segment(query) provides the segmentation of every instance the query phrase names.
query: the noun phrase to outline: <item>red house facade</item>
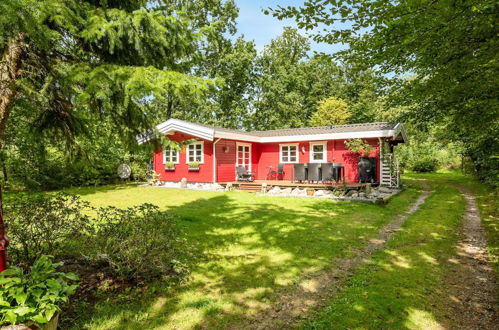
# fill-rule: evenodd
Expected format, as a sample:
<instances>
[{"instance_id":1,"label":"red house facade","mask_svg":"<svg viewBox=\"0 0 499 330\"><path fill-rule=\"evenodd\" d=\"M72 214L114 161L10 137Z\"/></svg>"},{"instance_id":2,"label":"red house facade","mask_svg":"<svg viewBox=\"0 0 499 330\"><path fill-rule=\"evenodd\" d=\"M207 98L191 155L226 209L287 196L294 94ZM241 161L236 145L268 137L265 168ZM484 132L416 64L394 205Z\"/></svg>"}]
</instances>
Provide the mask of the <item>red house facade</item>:
<instances>
[{"instance_id":1,"label":"red house facade","mask_svg":"<svg viewBox=\"0 0 499 330\"><path fill-rule=\"evenodd\" d=\"M241 131L188 122L176 119L170 119L156 127L158 132L175 142L182 142L180 147L164 147L155 151L153 166L161 181L179 181L184 177L189 182L207 182L220 183L237 181L236 168L241 165L254 174L256 180L269 180L269 170L276 169L279 164L284 164L284 173L278 179L285 180L293 180L293 166L297 163L343 163L345 182L359 182L358 155L347 149L344 142L350 139L360 138L375 148L369 156L376 158L376 183L394 185L393 163L395 162L394 145L408 141L402 124L374 123L288 129L261 131ZM143 143L153 138L150 134L138 138L138 143Z\"/></svg>"}]
</instances>

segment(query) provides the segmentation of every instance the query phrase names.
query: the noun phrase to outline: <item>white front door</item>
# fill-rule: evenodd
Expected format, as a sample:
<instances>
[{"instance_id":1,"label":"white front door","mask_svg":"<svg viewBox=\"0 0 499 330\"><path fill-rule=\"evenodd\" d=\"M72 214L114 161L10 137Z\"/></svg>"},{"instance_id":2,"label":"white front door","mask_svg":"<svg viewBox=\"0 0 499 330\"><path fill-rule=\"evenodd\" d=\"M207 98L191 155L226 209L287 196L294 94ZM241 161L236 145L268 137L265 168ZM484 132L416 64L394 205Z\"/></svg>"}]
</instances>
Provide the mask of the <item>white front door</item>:
<instances>
[{"instance_id":1,"label":"white front door","mask_svg":"<svg viewBox=\"0 0 499 330\"><path fill-rule=\"evenodd\" d=\"M236 146L236 168L240 166L242 166L246 168L250 173L251 171L251 144L241 143L237 143Z\"/></svg>"}]
</instances>

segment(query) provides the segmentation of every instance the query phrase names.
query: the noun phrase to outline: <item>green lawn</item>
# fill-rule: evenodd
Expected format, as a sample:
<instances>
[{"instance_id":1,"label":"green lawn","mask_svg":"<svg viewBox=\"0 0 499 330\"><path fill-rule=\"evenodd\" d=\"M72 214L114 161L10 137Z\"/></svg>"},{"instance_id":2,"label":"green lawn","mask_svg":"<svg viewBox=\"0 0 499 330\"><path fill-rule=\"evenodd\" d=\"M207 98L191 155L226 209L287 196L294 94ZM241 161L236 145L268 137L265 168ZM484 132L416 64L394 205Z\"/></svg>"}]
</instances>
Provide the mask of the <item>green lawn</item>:
<instances>
[{"instance_id":1,"label":"green lawn","mask_svg":"<svg viewBox=\"0 0 499 330\"><path fill-rule=\"evenodd\" d=\"M447 327L453 328L457 326L456 321L446 317L446 311L449 307L449 295L446 285L446 277L456 266L452 263L462 217L465 207L464 198L454 185L459 184L467 186L483 194L477 196L487 217L493 217L489 210L495 199L485 199L487 189L474 181L461 175L451 174L432 174L430 175L418 175L417 179L426 178L431 184L433 193L416 213L407 220L402 228L387 245L387 248L376 253L365 266L357 270L354 276L350 278L346 287L321 310L308 316L307 320L300 327L304 329L395 329L440 329ZM493 226L491 221L485 220L488 229L491 252L497 252L497 221Z\"/></svg>"},{"instance_id":2,"label":"green lawn","mask_svg":"<svg viewBox=\"0 0 499 330\"><path fill-rule=\"evenodd\" d=\"M304 276L335 265L330 262L335 257L349 256L355 249L377 234L378 229L405 210L418 197L417 181L413 181L414 186L408 189L384 206L346 202L336 203L326 200L261 197L246 193L236 192L224 193L176 190L148 187L130 187L124 186L93 188L83 188L71 190L95 205L110 205L125 207L145 202L153 203L177 215L190 243L196 245L200 254L199 262L194 266L190 278L183 284L171 287L166 283L156 282L146 288L135 289L119 294L101 292L91 304L77 303L77 318L70 320L75 328L106 329L166 328L187 329L201 325L222 328L251 316L272 303L280 293L293 287Z\"/></svg>"}]
</instances>

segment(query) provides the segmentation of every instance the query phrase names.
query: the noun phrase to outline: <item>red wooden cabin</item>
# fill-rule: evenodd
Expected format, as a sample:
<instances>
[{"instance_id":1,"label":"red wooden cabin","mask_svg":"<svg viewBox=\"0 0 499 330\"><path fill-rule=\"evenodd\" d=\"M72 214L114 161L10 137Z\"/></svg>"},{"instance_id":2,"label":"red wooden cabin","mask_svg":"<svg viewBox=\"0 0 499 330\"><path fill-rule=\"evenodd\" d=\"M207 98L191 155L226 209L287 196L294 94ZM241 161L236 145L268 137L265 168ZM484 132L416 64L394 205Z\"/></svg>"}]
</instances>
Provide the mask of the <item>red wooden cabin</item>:
<instances>
[{"instance_id":1,"label":"red wooden cabin","mask_svg":"<svg viewBox=\"0 0 499 330\"><path fill-rule=\"evenodd\" d=\"M358 155L345 148L345 140L359 137L376 148L369 157L376 157L376 182L388 185L398 185L398 173L394 173L395 156L393 156L394 146L407 140L406 133L402 124L391 124L382 122L333 126L311 127L262 131L242 131L188 122L176 119L170 119L157 126L157 131L176 142L191 140L195 141L179 149L173 148L157 149L154 154L154 169L159 175L161 181L179 181L184 177L190 182L215 182L220 183L236 181L236 166L243 166L255 174L255 180L267 180L270 167L277 168L278 164L284 164L284 173L280 180L293 180L293 163L315 163L334 162L343 164L346 182L358 182ZM154 137L144 135L137 139L140 144ZM190 169L188 163L199 162L199 169ZM166 169L166 163L174 163L174 169Z\"/></svg>"}]
</instances>

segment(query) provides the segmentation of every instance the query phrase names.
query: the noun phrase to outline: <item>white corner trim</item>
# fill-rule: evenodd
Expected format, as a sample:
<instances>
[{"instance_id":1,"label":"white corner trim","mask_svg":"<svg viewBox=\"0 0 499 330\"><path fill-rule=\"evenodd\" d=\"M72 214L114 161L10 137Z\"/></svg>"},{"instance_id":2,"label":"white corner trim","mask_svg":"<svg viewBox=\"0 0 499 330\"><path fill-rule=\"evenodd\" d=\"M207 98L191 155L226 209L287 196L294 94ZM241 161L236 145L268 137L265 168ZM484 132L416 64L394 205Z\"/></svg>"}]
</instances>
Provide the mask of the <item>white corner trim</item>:
<instances>
[{"instance_id":1,"label":"white corner trim","mask_svg":"<svg viewBox=\"0 0 499 330\"><path fill-rule=\"evenodd\" d=\"M326 162L327 160L327 141L317 141L315 142L313 141L309 143L309 159L310 163L319 163ZM316 145L321 145L323 146L323 150L322 155L323 153L323 159L319 160L314 160L313 157L313 146Z\"/></svg>"},{"instance_id":2,"label":"white corner trim","mask_svg":"<svg viewBox=\"0 0 499 330\"><path fill-rule=\"evenodd\" d=\"M217 168L216 149L216 144L222 139L220 138L219 138L213 142L212 147L212 153L213 165L212 163L213 168L212 173L213 171L213 183L216 183L217 181Z\"/></svg>"}]
</instances>

